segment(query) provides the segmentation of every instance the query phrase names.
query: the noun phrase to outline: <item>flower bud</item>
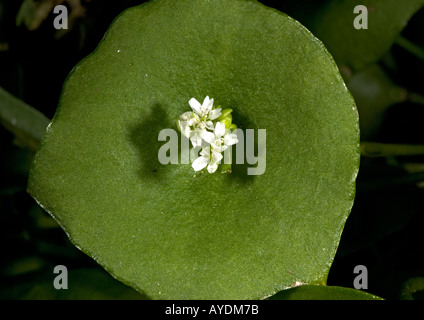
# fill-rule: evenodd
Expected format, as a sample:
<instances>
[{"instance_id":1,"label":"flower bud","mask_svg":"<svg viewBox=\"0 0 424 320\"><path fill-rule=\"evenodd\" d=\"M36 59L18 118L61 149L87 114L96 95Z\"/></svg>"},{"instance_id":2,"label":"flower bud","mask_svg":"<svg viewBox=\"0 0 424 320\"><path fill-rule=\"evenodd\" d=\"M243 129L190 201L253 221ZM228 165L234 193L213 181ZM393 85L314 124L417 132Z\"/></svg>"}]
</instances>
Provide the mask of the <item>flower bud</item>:
<instances>
[{"instance_id":1,"label":"flower bud","mask_svg":"<svg viewBox=\"0 0 424 320\"><path fill-rule=\"evenodd\" d=\"M218 121L223 123L225 124L225 128L229 129L232 123L232 117L231 112L234 110L230 109L223 109L222 112L221 116L217 119Z\"/></svg>"}]
</instances>

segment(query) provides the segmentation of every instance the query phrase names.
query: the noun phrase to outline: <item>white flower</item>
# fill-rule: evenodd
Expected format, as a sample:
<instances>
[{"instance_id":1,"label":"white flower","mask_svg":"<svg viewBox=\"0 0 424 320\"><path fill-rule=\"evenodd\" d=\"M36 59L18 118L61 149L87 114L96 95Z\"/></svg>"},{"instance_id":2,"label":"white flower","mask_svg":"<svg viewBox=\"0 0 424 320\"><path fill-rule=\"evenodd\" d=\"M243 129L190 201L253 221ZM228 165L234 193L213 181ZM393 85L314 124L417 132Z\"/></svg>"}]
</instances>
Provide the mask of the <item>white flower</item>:
<instances>
[{"instance_id":1,"label":"white flower","mask_svg":"<svg viewBox=\"0 0 424 320\"><path fill-rule=\"evenodd\" d=\"M209 98L209 96L206 96L202 104L194 98L191 98L189 102L190 107L192 108L195 113L202 117L205 115L207 115L211 109L212 109L214 100Z\"/></svg>"},{"instance_id":2,"label":"white flower","mask_svg":"<svg viewBox=\"0 0 424 320\"><path fill-rule=\"evenodd\" d=\"M211 122L221 116L221 112L222 108L213 109L213 105L214 99L211 99L207 96L204 100L202 105L194 98L190 99L189 103L194 112L192 117L196 118L198 124L203 128L208 128L209 130L213 130L213 122Z\"/></svg>"},{"instance_id":3,"label":"white flower","mask_svg":"<svg viewBox=\"0 0 424 320\"><path fill-rule=\"evenodd\" d=\"M217 170L219 162L220 162L223 157L221 153L216 151L212 149L209 146L204 148L201 150L200 155L192 164L192 166L195 171L199 171L207 167L207 169L209 173L213 173Z\"/></svg>"},{"instance_id":4,"label":"white flower","mask_svg":"<svg viewBox=\"0 0 424 320\"><path fill-rule=\"evenodd\" d=\"M225 128L225 123L217 122L214 129L214 132L204 131L201 137L206 143L210 144L209 146L205 146L205 143L203 143L203 148L199 155L202 155L193 162L192 166L195 171L199 171L206 167L209 173L214 173L217 169L219 163L223 157L222 152L226 150L230 146L238 142L237 135L230 132L230 130Z\"/></svg>"},{"instance_id":5,"label":"white flower","mask_svg":"<svg viewBox=\"0 0 424 320\"><path fill-rule=\"evenodd\" d=\"M217 120L222 114L222 108L213 109L214 100L207 96L201 105L195 98L189 99L189 104L193 111L183 113L179 118L178 126L182 134L190 140L196 153L201 148L200 156L191 164L195 171L199 171L207 167L208 173L214 173L217 169L223 157L222 152L232 145L238 143L237 134L231 133L231 129L226 129L226 124L231 126L232 116L228 116L232 110L228 109L224 110L225 116L222 123Z\"/></svg>"},{"instance_id":6,"label":"white flower","mask_svg":"<svg viewBox=\"0 0 424 320\"><path fill-rule=\"evenodd\" d=\"M201 105L195 98L190 99L189 103L193 111L194 112L186 112L180 116L178 124L183 135L190 139L194 147L201 146L201 142L205 133L209 130L214 130L214 126L212 121L216 119L221 116L221 108L213 109L213 102L215 101L207 96Z\"/></svg>"},{"instance_id":7,"label":"white flower","mask_svg":"<svg viewBox=\"0 0 424 320\"><path fill-rule=\"evenodd\" d=\"M180 120L178 120L178 125L181 132L185 137L190 138L191 133L192 131L188 121Z\"/></svg>"},{"instance_id":8,"label":"white flower","mask_svg":"<svg viewBox=\"0 0 424 320\"><path fill-rule=\"evenodd\" d=\"M205 138L209 132L204 128L198 127L190 133L190 140L192 143L194 148L195 147L199 147L202 145L202 141L206 139Z\"/></svg>"},{"instance_id":9,"label":"white flower","mask_svg":"<svg viewBox=\"0 0 424 320\"><path fill-rule=\"evenodd\" d=\"M211 145L212 149L218 152L222 152L226 150L230 146L238 143L237 134L233 133L228 129L225 128L225 124L221 122L217 122L214 129L214 133L210 132L203 133L203 139Z\"/></svg>"}]
</instances>

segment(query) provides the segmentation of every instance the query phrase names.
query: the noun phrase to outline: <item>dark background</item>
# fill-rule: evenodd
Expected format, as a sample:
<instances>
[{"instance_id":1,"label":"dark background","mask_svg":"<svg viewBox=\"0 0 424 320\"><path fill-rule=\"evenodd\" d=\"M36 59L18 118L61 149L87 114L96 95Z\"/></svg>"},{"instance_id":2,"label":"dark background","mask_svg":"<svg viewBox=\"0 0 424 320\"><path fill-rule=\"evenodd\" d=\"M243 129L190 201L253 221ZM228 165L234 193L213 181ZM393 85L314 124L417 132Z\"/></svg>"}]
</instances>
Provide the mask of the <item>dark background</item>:
<instances>
[{"instance_id":1,"label":"dark background","mask_svg":"<svg viewBox=\"0 0 424 320\"><path fill-rule=\"evenodd\" d=\"M423 240L424 216L424 156L362 157L357 186L357 195L353 209L344 229L339 248L328 278L328 285L353 287L355 265L365 265L368 269L368 291L387 299L399 299L406 281L412 278L424 277ZM52 27L55 15L51 11L36 29L31 31L24 25L16 26L16 17L23 1L0 0L0 86L38 110L51 119L55 113L63 82L75 64L95 49L113 19L124 9L145 2L141 1L107 1L95 0L78 2L85 12L74 19L68 32L60 34ZM4 299L37 298L60 298L42 290L31 291L36 284L47 281L51 285L53 277L52 270L58 264L66 265L70 269L101 270L98 265L72 245L63 231L49 215L44 212L26 192L27 176L33 153L2 126L0 126L0 243L1 247L0 284L0 297ZM367 136L367 141L402 144L424 144L424 103L418 99L406 99L396 102L387 102L378 119L366 119L367 110L359 108L361 119L370 127L360 128L372 133ZM384 72L385 76L407 93L412 92L418 97L424 96L424 59L415 56L400 46L393 45L385 57L376 63ZM293 16L307 26L309 16L300 14L299 5L314 10L327 1L261 1ZM424 48L424 10L420 10L409 22L402 35ZM417 290L412 296L416 299L424 299L424 291ZM379 97L372 96L367 98L371 106ZM65 2L71 12L79 10ZM372 72L369 77L379 81ZM86 298L96 297L88 294Z\"/></svg>"}]
</instances>

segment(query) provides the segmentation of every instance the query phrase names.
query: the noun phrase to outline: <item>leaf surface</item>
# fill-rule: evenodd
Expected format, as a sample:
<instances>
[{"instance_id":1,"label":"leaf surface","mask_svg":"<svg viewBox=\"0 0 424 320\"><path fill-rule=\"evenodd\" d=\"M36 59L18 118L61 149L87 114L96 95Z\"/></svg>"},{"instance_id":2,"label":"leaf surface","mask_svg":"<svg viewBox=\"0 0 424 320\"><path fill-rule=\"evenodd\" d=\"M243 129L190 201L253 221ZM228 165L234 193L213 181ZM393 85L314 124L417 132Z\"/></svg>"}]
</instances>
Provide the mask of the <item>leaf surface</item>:
<instances>
[{"instance_id":1,"label":"leaf surface","mask_svg":"<svg viewBox=\"0 0 424 320\"><path fill-rule=\"evenodd\" d=\"M301 286L285 290L278 293L272 297L269 298L269 300L383 300L379 297L363 291L350 288L334 286L301 285Z\"/></svg>"},{"instance_id":2,"label":"leaf surface","mask_svg":"<svg viewBox=\"0 0 424 320\"><path fill-rule=\"evenodd\" d=\"M30 173L29 192L59 222L75 245L93 258L118 279L154 299L250 299L265 298L299 281L314 284L324 284L335 254L344 224L352 206L359 163L359 131L357 110L332 58L320 42L298 22L283 14L253 1L227 0L210 1L190 0L173 1L161 0L128 9L115 20L96 51L77 65L65 83L57 113L44 136ZM215 99L215 105L233 109L233 122L243 129L266 129L266 172L261 175L247 175L249 164L232 164L232 174L196 174L189 164L163 165L158 162L158 150L165 143L157 140L159 132L166 128L176 129L175 121L181 113L190 110L188 102L193 96L200 101L207 95Z\"/></svg>"}]
</instances>

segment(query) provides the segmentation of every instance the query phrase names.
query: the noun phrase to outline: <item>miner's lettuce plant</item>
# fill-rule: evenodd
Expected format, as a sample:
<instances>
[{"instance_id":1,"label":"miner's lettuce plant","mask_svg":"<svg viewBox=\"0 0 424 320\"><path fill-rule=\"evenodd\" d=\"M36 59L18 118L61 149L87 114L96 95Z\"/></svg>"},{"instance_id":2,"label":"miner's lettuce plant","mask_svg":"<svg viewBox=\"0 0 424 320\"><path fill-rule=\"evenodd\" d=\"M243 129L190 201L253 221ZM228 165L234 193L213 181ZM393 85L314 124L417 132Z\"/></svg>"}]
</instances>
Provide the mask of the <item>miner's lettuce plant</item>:
<instances>
[{"instance_id":1,"label":"miner's lettuce plant","mask_svg":"<svg viewBox=\"0 0 424 320\"><path fill-rule=\"evenodd\" d=\"M336 297L376 298L362 292L325 286L345 222L352 207L359 164L359 126L357 109L332 57L321 42L312 33L291 17L253 1L231 0L202 1L198 0L157 0L124 11L113 23L96 50L76 66L65 82L57 112L44 135L31 169L28 190L38 203L58 221L74 245L93 258L114 277L151 299L264 299L282 291L277 298L288 298L292 287L303 286L294 296L316 298L316 288ZM190 164L162 165L158 160L158 133L165 128L177 128L175 121L187 111L187 103L192 97L201 102L208 94L219 105L232 109L232 120L241 129L265 129L267 134L266 147L266 173L255 176L247 176L245 164L232 164L231 173L195 174Z\"/></svg>"}]
</instances>

